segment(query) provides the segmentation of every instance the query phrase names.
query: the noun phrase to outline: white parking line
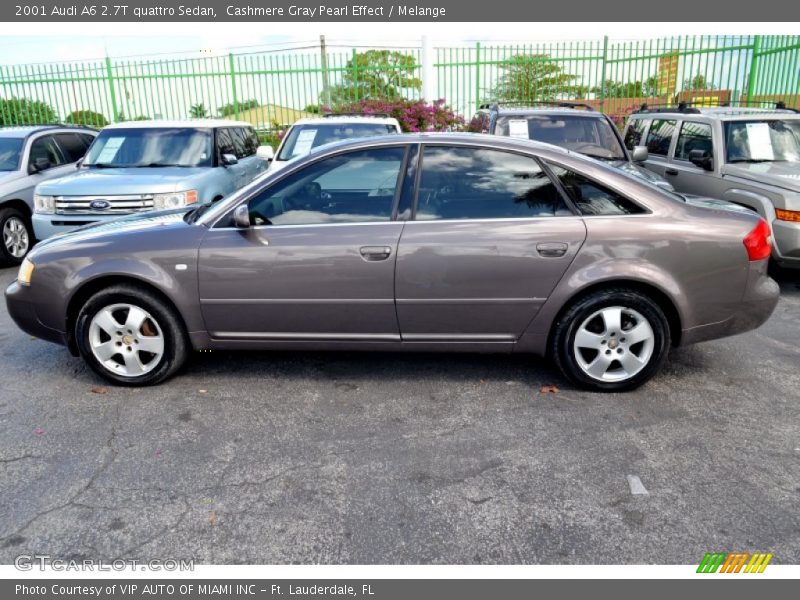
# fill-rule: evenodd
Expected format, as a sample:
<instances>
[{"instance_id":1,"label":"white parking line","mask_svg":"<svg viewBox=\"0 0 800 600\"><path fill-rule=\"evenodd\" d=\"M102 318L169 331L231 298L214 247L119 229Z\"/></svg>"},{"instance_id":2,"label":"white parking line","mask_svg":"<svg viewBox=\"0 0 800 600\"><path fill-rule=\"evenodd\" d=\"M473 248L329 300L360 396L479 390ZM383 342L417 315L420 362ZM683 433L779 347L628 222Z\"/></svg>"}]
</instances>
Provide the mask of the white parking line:
<instances>
[{"instance_id":1,"label":"white parking line","mask_svg":"<svg viewBox=\"0 0 800 600\"><path fill-rule=\"evenodd\" d=\"M631 494L636 495L649 495L649 493L643 484L638 476L634 475L627 475L627 479L630 487Z\"/></svg>"}]
</instances>

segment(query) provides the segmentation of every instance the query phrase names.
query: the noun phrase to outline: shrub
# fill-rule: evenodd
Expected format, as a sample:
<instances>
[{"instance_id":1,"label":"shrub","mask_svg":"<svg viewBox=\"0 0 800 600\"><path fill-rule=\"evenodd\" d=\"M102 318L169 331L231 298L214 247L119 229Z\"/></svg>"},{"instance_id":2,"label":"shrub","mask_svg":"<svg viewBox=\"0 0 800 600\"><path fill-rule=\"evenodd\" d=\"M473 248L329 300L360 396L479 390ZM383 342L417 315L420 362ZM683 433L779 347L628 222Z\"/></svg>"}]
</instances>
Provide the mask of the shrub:
<instances>
[{"instance_id":1,"label":"shrub","mask_svg":"<svg viewBox=\"0 0 800 600\"><path fill-rule=\"evenodd\" d=\"M474 115L466 127L467 131L475 133L488 133L490 118L488 113L481 112Z\"/></svg>"},{"instance_id":2,"label":"shrub","mask_svg":"<svg viewBox=\"0 0 800 600\"><path fill-rule=\"evenodd\" d=\"M65 119L65 123L76 125L84 125L101 128L107 126L108 122L103 114L89 110L76 110L69 114Z\"/></svg>"},{"instance_id":3,"label":"shrub","mask_svg":"<svg viewBox=\"0 0 800 600\"><path fill-rule=\"evenodd\" d=\"M0 98L0 126L47 124L57 123L58 119L58 115L52 107L44 102L27 98L13 98Z\"/></svg>"},{"instance_id":4,"label":"shrub","mask_svg":"<svg viewBox=\"0 0 800 600\"><path fill-rule=\"evenodd\" d=\"M452 111L445 103L443 98L430 103L420 100L392 99L367 99L361 101L337 105L335 108L322 107L322 111L328 113L346 113L387 114L397 119L403 132L439 131L454 131L462 129L465 125L464 119Z\"/></svg>"}]
</instances>

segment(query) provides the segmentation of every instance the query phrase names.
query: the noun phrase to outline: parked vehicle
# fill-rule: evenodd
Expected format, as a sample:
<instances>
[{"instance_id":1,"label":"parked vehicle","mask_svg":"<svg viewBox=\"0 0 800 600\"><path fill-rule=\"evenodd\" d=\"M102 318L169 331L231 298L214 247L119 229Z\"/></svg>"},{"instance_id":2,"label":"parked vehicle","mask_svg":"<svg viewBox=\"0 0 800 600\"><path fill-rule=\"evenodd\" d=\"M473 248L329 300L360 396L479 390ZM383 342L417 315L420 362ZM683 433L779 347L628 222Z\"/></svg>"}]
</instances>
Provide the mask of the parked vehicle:
<instances>
[{"instance_id":1,"label":"parked vehicle","mask_svg":"<svg viewBox=\"0 0 800 600\"><path fill-rule=\"evenodd\" d=\"M723 199L743 206L757 213L767 221L774 239L773 258L778 264L788 267L800 267L800 113L783 108L765 109L745 106L731 107L695 107L681 103L678 107L644 107L630 116L623 138L628 149L644 144L648 150L647 168L668 178L678 191Z\"/></svg>"},{"instance_id":2,"label":"parked vehicle","mask_svg":"<svg viewBox=\"0 0 800 600\"><path fill-rule=\"evenodd\" d=\"M97 134L96 130L83 127L52 125L12 127L0 128L0 230L2 237L0 248L0 266L18 265L35 242L31 219L34 206L33 198L35 186L41 182L59 177L73 170L76 162L82 157Z\"/></svg>"},{"instance_id":3,"label":"parked vehicle","mask_svg":"<svg viewBox=\"0 0 800 600\"><path fill-rule=\"evenodd\" d=\"M273 170L280 169L290 160L307 155L313 149L328 143L344 140L402 133L398 120L387 115L356 113L347 114L328 114L323 117L300 119L287 130L278 148L271 166Z\"/></svg>"},{"instance_id":4,"label":"parked vehicle","mask_svg":"<svg viewBox=\"0 0 800 600\"><path fill-rule=\"evenodd\" d=\"M65 345L108 380L125 385L156 384L178 371L192 349L330 349L521 352L552 356L565 375L576 384L603 391L629 390L648 380L661 368L669 348L747 331L763 324L778 303L778 285L766 275L770 246L768 226L755 214L699 208L604 164L550 145L493 136L454 134L414 134L350 141L326 146L258 180L221 204L122 218L39 244L21 265L18 280L5 291L9 313L23 331Z\"/></svg>"},{"instance_id":5,"label":"parked vehicle","mask_svg":"<svg viewBox=\"0 0 800 600\"><path fill-rule=\"evenodd\" d=\"M68 175L42 183L35 189L33 225L37 239L43 240L57 234L71 231L78 227L128 214L215 202L244 186L266 170L272 151L267 146L260 146L256 132L249 123L227 120L198 119L187 121L135 121L109 125L101 131L82 162Z\"/></svg>"}]
</instances>

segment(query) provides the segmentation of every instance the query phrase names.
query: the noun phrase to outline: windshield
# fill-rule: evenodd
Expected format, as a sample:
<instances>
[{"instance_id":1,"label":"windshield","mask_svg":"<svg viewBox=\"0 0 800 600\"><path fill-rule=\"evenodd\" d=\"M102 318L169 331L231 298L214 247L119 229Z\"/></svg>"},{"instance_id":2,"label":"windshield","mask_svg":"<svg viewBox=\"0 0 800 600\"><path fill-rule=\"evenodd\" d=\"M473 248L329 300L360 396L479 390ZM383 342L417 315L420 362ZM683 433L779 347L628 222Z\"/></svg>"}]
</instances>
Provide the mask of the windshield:
<instances>
[{"instance_id":1,"label":"windshield","mask_svg":"<svg viewBox=\"0 0 800 600\"><path fill-rule=\"evenodd\" d=\"M154 167L165 166L185 167L212 166L212 135L210 129L179 128L121 128L102 131L90 148L83 166L96 167Z\"/></svg>"},{"instance_id":2,"label":"windshield","mask_svg":"<svg viewBox=\"0 0 800 600\"><path fill-rule=\"evenodd\" d=\"M596 158L607 160L627 160L626 155L621 143L610 124L605 118L563 115L528 115L512 116L498 116L495 134L528 139L552 144Z\"/></svg>"},{"instance_id":3,"label":"windshield","mask_svg":"<svg viewBox=\"0 0 800 600\"><path fill-rule=\"evenodd\" d=\"M20 154L23 140L20 138L0 138L0 171L16 171L19 165Z\"/></svg>"},{"instance_id":4,"label":"windshield","mask_svg":"<svg viewBox=\"0 0 800 600\"><path fill-rule=\"evenodd\" d=\"M741 162L800 162L800 120L762 120L760 121L730 121L725 123L726 151L726 159L728 163Z\"/></svg>"},{"instance_id":5,"label":"windshield","mask_svg":"<svg viewBox=\"0 0 800 600\"><path fill-rule=\"evenodd\" d=\"M395 125L379 123L350 123L346 124L338 123L311 124L294 126L290 131L276 159L284 161L308 154L312 149L328 143L354 138L370 137L398 133Z\"/></svg>"}]
</instances>

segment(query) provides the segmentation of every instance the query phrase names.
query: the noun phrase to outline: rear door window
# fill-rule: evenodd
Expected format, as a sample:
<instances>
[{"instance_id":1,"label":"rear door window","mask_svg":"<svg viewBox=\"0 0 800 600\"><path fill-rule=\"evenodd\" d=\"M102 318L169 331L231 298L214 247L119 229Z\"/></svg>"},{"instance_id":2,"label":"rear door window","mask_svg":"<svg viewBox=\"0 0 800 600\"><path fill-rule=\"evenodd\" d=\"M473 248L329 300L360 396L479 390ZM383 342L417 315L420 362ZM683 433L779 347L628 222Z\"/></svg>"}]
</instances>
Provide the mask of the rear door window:
<instances>
[{"instance_id":1,"label":"rear door window","mask_svg":"<svg viewBox=\"0 0 800 600\"><path fill-rule=\"evenodd\" d=\"M649 154L663 156L668 155L671 142L676 126L676 120L666 120L654 119L647 136L646 144Z\"/></svg>"},{"instance_id":2,"label":"rear door window","mask_svg":"<svg viewBox=\"0 0 800 600\"><path fill-rule=\"evenodd\" d=\"M558 179L571 199L583 215L605 216L639 214L646 212L642 207L612 190L574 171L549 163L550 168Z\"/></svg>"}]
</instances>

